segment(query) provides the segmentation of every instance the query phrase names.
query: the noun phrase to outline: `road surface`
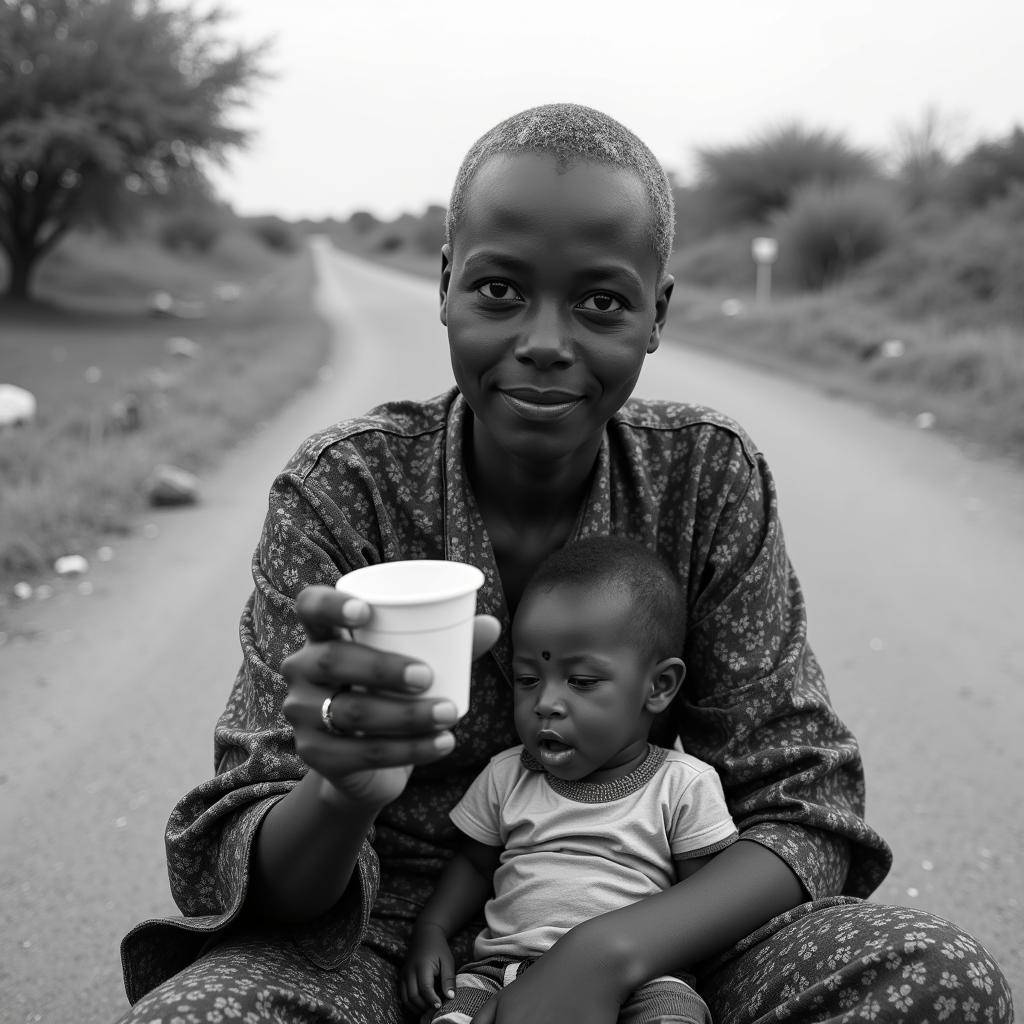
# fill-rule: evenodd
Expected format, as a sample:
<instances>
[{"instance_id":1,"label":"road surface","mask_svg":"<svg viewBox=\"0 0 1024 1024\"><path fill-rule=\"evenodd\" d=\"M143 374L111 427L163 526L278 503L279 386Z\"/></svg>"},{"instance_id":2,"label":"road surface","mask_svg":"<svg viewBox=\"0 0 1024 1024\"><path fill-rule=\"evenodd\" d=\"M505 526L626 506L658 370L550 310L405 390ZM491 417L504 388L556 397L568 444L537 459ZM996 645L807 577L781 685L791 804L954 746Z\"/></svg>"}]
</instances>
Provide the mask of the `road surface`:
<instances>
[{"instance_id":1,"label":"road surface","mask_svg":"<svg viewBox=\"0 0 1024 1024\"><path fill-rule=\"evenodd\" d=\"M260 528L270 479L307 432L387 398L429 396L452 382L435 287L319 248L322 309L337 326L333 374L230 456L207 482L201 506L151 516L148 533L118 545L114 560L93 566L90 597L68 586L46 602L28 602L16 611L0 656L0 1022L109 1022L125 1008L117 948L121 935L140 919L171 910L162 849L162 829L176 797L210 773L212 725L226 698L237 663L236 619L249 587L248 562ZM1019 998L1024 989L1024 764L1019 736L1024 717L1024 632L1018 583L1024 576L1024 473L969 457L941 439L788 382L689 350L681 320L645 369L637 393L709 403L737 417L758 440L777 476L789 548L808 595L812 641L827 672L835 705L860 738L868 768L868 818L895 846L896 863L878 898L929 909L964 924L998 955Z\"/></svg>"}]
</instances>

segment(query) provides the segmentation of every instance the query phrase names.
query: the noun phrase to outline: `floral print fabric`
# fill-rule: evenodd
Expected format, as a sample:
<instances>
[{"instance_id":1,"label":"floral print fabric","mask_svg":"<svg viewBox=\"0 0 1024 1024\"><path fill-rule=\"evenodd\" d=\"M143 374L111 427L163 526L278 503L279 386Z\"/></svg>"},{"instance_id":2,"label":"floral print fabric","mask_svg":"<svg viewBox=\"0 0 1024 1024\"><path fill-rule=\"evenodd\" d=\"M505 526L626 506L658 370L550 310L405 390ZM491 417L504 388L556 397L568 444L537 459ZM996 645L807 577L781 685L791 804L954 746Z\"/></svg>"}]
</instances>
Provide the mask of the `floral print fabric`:
<instances>
[{"instance_id":1,"label":"floral print fabric","mask_svg":"<svg viewBox=\"0 0 1024 1024\"><path fill-rule=\"evenodd\" d=\"M982 947L947 922L917 911L835 897L801 907L769 923L711 971L701 973L695 984L717 1024L767 1024L772 1021L853 1023L866 1021L968 1024L1009 1024L1013 1019L1011 996L1002 975ZM144 997L124 1018L125 1024L412 1024L417 1016L404 1013L397 1000L397 965L366 944L355 949L342 970L316 970L288 939L243 935L228 942Z\"/></svg>"},{"instance_id":2,"label":"floral print fabric","mask_svg":"<svg viewBox=\"0 0 1024 1024\"><path fill-rule=\"evenodd\" d=\"M456 729L457 748L440 763L415 771L404 795L382 813L360 861L360 885L329 915L290 936L309 962L322 969L335 969L351 955L360 937L394 953L403 947L402 926L414 917L456 838L446 813L494 752L517 743L512 724L507 610L490 544L463 468L463 445L471 413L455 390L426 403L394 403L308 438L273 485L265 526L253 560L254 590L240 621L243 664L215 734L215 776L181 800L167 826L170 883L183 918L143 922L122 943L126 987L133 1000L186 966L236 919L245 897L251 843L264 813L304 774L281 709L285 688L278 666L305 641L292 601L310 583L333 585L339 576L364 564L401 558L446 558L476 563L486 574L477 609L497 616L505 629L496 647L475 665L470 711ZM687 751L717 768L739 832L777 852L797 873L811 898L870 894L889 868L890 850L863 821L863 774L856 741L835 715L807 638L803 599L785 551L771 474L751 441L731 421L711 411L686 405L632 400L609 424L576 535L619 533L654 547L675 567L688 597L687 686L652 738L667 746L678 733Z\"/></svg>"}]
</instances>

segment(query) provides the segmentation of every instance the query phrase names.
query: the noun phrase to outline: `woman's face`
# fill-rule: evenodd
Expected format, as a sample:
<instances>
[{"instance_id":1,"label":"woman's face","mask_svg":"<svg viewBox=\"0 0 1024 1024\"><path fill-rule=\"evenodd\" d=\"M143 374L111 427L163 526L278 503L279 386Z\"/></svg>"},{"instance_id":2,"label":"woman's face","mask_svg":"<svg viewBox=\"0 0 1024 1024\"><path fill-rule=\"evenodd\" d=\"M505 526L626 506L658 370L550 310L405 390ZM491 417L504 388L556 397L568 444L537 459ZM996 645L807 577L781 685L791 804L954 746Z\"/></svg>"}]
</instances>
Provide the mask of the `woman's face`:
<instances>
[{"instance_id":1,"label":"woman's face","mask_svg":"<svg viewBox=\"0 0 1024 1024\"><path fill-rule=\"evenodd\" d=\"M631 394L646 355L657 349L672 287L672 278L660 274L652 242L652 210L640 179L628 171L602 164L581 163L560 172L551 156L531 154L493 157L480 168L468 191L461 223L445 254L441 286L441 320L447 327L455 379L475 415L474 432L493 453L541 463L575 457L592 459L607 422Z\"/></svg>"}]
</instances>

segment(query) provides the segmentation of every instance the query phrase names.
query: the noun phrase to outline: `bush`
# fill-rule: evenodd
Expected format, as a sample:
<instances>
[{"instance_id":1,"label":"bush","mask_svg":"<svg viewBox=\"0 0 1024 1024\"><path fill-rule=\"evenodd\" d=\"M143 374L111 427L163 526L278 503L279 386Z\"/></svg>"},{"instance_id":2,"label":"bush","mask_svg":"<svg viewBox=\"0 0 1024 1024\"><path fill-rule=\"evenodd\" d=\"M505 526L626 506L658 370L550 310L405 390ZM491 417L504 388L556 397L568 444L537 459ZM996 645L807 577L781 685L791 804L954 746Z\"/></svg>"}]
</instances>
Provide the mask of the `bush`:
<instances>
[{"instance_id":1,"label":"bush","mask_svg":"<svg viewBox=\"0 0 1024 1024\"><path fill-rule=\"evenodd\" d=\"M891 190L879 183L860 182L836 186L809 185L796 195L789 210L777 217L774 225L783 265L798 284L806 288L820 289L839 282L854 268L882 252L894 239L903 210Z\"/></svg>"},{"instance_id":2,"label":"bush","mask_svg":"<svg viewBox=\"0 0 1024 1024\"><path fill-rule=\"evenodd\" d=\"M444 243L445 230L446 208L432 203L426 210L414 231L415 243L421 252L432 255L438 252Z\"/></svg>"},{"instance_id":3,"label":"bush","mask_svg":"<svg viewBox=\"0 0 1024 1024\"><path fill-rule=\"evenodd\" d=\"M357 235L365 235L373 229L380 223L377 217L369 211L354 211L349 218L348 224Z\"/></svg>"},{"instance_id":4,"label":"bush","mask_svg":"<svg viewBox=\"0 0 1024 1024\"><path fill-rule=\"evenodd\" d=\"M268 216L250 220L248 226L253 235L257 238L272 252L283 254L291 254L297 252L301 245L299 235L293 226L287 222L277 217Z\"/></svg>"},{"instance_id":5,"label":"bush","mask_svg":"<svg viewBox=\"0 0 1024 1024\"><path fill-rule=\"evenodd\" d=\"M722 233L683 247L674 253L668 269L680 282L715 288L720 287L752 292L755 285L756 270L751 253L751 240L760 230L752 227L747 229Z\"/></svg>"},{"instance_id":6,"label":"bush","mask_svg":"<svg viewBox=\"0 0 1024 1024\"><path fill-rule=\"evenodd\" d=\"M864 299L887 301L898 315L913 317L944 315L953 325L963 327L980 323L1019 323L1024 312L1024 186L1017 187L1004 199L945 227L940 220L934 230L923 229L905 233L893 247L867 267L856 287Z\"/></svg>"},{"instance_id":7,"label":"bush","mask_svg":"<svg viewBox=\"0 0 1024 1024\"><path fill-rule=\"evenodd\" d=\"M221 235L222 227L221 220L210 211L184 211L165 221L158 230L158 238L161 245L166 249L173 252L189 252L206 254L213 248Z\"/></svg>"},{"instance_id":8,"label":"bush","mask_svg":"<svg viewBox=\"0 0 1024 1024\"><path fill-rule=\"evenodd\" d=\"M869 154L851 147L841 136L790 125L775 130L750 143L697 151L699 175L720 225L763 221L773 213L787 207L798 190L812 182L830 184L878 176L876 160Z\"/></svg>"},{"instance_id":9,"label":"bush","mask_svg":"<svg viewBox=\"0 0 1024 1024\"><path fill-rule=\"evenodd\" d=\"M954 171L952 178L952 188L954 196L967 205L978 208L1008 195L1014 187L1024 185L1024 132L1018 126L1006 139L980 144L967 154Z\"/></svg>"}]
</instances>

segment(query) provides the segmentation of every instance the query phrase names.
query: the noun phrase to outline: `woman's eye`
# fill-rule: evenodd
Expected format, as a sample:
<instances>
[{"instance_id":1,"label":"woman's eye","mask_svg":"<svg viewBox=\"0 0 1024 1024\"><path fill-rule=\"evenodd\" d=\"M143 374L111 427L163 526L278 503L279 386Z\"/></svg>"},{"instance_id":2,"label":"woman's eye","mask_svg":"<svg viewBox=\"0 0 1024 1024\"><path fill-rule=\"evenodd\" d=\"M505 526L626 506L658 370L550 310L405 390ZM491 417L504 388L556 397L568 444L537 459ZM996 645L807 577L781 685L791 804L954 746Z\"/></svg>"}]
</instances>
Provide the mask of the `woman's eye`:
<instances>
[{"instance_id":1,"label":"woman's eye","mask_svg":"<svg viewBox=\"0 0 1024 1024\"><path fill-rule=\"evenodd\" d=\"M484 298L499 302L513 302L521 300L521 295L510 283L500 280L491 280L480 285L477 290Z\"/></svg>"},{"instance_id":2,"label":"woman's eye","mask_svg":"<svg viewBox=\"0 0 1024 1024\"><path fill-rule=\"evenodd\" d=\"M625 304L615 296L609 293L598 292L588 296L578 304L578 308L591 312L595 312L604 314L618 312L625 309Z\"/></svg>"}]
</instances>

